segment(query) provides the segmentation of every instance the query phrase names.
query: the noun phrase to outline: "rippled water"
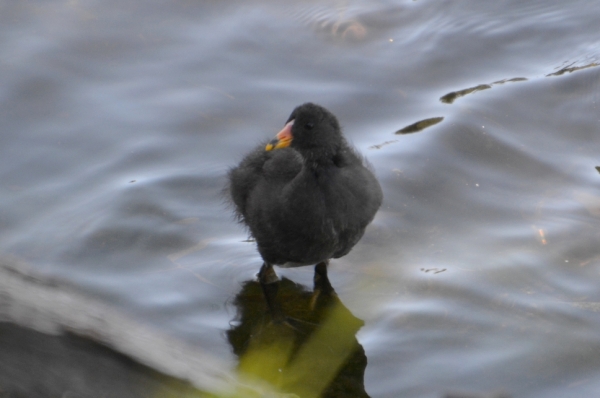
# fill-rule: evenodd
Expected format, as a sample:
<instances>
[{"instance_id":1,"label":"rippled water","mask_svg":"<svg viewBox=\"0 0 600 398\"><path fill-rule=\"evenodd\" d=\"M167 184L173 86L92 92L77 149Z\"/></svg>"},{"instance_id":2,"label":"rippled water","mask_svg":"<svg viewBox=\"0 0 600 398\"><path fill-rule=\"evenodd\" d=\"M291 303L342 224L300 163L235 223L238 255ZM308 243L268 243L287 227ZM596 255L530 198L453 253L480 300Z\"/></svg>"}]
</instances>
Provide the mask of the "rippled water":
<instances>
[{"instance_id":1,"label":"rippled water","mask_svg":"<svg viewBox=\"0 0 600 398\"><path fill-rule=\"evenodd\" d=\"M370 396L435 397L446 391L506 391L517 397L581 397L600 392L600 227L600 156L599 123L600 3L593 1L466 1L182 2L125 1L13 2L0 6L0 101L0 202L0 252L20 257L38 271L68 281L145 322L236 363L225 334L237 312L232 303L243 283L253 279L262 262L242 227L236 224L221 195L226 171L259 141L274 136L295 106L306 101L321 103L338 116L348 138L371 160L384 189L385 203L359 245L346 257L331 262L329 277L346 308L366 323L357 336L366 353L365 389ZM280 274L310 287L311 268L279 270ZM413 134L393 134L402 128L431 117L444 120Z\"/></svg>"}]
</instances>

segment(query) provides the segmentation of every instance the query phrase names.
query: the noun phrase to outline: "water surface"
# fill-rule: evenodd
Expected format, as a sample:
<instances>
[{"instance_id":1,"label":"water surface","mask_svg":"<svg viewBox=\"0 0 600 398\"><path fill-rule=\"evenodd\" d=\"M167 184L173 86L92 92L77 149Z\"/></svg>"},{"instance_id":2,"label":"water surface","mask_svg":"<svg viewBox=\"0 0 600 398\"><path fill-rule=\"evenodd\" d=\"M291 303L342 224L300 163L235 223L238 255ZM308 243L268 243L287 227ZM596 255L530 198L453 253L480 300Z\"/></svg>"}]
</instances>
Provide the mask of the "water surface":
<instances>
[{"instance_id":1,"label":"water surface","mask_svg":"<svg viewBox=\"0 0 600 398\"><path fill-rule=\"evenodd\" d=\"M600 287L600 178L599 101L600 62L599 3L594 1L460 1L199 2L182 0L169 2L131 1L14 2L0 6L0 98L2 102L0 136L0 251L25 261L38 272L67 281L140 321L237 364L226 336L237 311L232 303L244 284L253 279L262 262L243 228L235 221L222 196L226 172L255 144L277 133L294 107L308 100L321 104L337 115L347 136L371 161L384 190L385 202L363 239L348 256L331 262L329 277L343 304L365 324L356 336L366 352L365 391L371 396L439 397L444 391L506 391L517 397L582 397L600 390ZM311 267L279 271L297 283L312 285ZM402 128L431 117L444 120L413 134L393 134Z\"/></svg>"}]
</instances>

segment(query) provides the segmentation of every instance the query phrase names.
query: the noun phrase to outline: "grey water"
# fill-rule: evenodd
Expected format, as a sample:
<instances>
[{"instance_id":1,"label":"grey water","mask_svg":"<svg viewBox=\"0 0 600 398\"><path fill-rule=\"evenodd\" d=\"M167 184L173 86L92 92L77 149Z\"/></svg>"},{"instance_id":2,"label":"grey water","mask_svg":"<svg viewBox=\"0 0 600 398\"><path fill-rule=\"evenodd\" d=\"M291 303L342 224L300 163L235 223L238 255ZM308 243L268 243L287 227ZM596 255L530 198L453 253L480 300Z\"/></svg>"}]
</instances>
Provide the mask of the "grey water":
<instances>
[{"instance_id":1,"label":"grey water","mask_svg":"<svg viewBox=\"0 0 600 398\"><path fill-rule=\"evenodd\" d=\"M356 337L366 352L365 391L372 397L438 397L444 391L505 391L515 397L592 397L600 391L600 67L600 3L594 0L556 1L435 1L427 0L325 1L108 1L75 0L71 1L9 1L0 6L0 255L18 258L41 275L65 281L144 324L203 349L235 366L236 359L225 337L237 313L232 303L245 281L253 280L262 262L242 225L237 224L222 194L227 170L257 143L276 135L294 107L309 100L327 107L338 117L348 138L371 161L384 191L384 204L362 240L347 257L331 261L329 277L343 304L365 324ZM312 268L277 270L280 275L309 286L312 282ZM394 134L407 126L434 117L436 122L410 133Z\"/></svg>"}]
</instances>

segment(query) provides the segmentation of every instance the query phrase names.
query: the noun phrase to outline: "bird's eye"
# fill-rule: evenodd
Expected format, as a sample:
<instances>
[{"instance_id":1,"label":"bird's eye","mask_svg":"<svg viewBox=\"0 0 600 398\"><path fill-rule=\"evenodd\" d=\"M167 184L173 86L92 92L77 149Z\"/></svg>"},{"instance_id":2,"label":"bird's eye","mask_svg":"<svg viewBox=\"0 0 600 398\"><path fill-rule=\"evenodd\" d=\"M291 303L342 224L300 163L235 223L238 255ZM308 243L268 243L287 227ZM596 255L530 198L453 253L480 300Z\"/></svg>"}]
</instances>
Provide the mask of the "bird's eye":
<instances>
[{"instance_id":1,"label":"bird's eye","mask_svg":"<svg viewBox=\"0 0 600 398\"><path fill-rule=\"evenodd\" d=\"M309 130L313 128L314 126L315 125L311 122L309 122L305 124L305 128Z\"/></svg>"}]
</instances>

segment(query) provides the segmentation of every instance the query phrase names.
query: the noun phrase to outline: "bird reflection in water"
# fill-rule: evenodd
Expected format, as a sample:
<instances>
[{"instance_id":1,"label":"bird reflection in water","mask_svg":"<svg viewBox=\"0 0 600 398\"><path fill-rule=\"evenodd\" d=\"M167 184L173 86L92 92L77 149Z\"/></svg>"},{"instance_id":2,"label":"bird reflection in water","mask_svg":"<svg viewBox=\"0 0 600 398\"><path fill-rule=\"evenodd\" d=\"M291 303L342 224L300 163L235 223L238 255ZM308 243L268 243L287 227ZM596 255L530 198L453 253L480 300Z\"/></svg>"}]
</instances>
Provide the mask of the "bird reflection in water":
<instances>
[{"instance_id":1,"label":"bird reflection in water","mask_svg":"<svg viewBox=\"0 0 600 398\"><path fill-rule=\"evenodd\" d=\"M355 336L364 323L353 315L342 303L329 282L326 265L322 262L315 269L313 293L303 286L284 278L275 282L279 286L275 304L276 312L268 310L259 281L247 281L233 302L237 309L236 325L226 333L235 355L239 358L238 372L241 378L247 379L255 391L257 385L267 383L269 390L273 388L285 396L312 397L369 397L364 388L364 373L367 363L365 352ZM294 319L293 324L278 320L277 310L284 312L287 319Z\"/></svg>"}]
</instances>

